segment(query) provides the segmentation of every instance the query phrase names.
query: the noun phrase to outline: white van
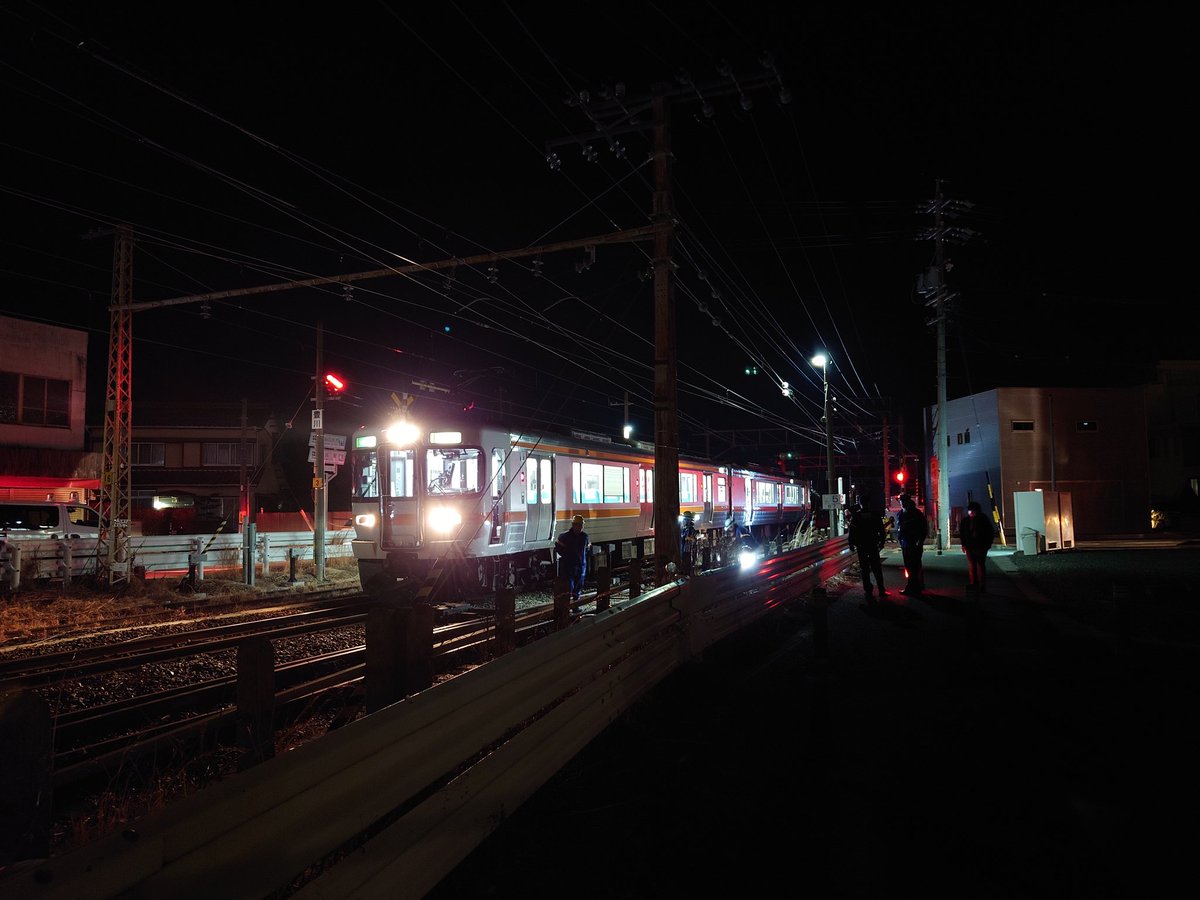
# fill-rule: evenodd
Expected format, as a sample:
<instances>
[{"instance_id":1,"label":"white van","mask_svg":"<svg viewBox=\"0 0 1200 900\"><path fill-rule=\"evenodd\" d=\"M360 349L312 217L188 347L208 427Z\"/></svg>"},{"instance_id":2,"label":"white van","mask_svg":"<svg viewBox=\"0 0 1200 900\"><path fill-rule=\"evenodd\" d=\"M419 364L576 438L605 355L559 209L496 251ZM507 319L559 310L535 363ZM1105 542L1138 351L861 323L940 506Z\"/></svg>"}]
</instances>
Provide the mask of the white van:
<instances>
[{"instance_id":1,"label":"white van","mask_svg":"<svg viewBox=\"0 0 1200 900\"><path fill-rule=\"evenodd\" d=\"M65 538L98 539L100 519L98 512L87 506L76 502L34 501L6 501L0 501L0 539L61 539Z\"/></svg>"}]
</instances>

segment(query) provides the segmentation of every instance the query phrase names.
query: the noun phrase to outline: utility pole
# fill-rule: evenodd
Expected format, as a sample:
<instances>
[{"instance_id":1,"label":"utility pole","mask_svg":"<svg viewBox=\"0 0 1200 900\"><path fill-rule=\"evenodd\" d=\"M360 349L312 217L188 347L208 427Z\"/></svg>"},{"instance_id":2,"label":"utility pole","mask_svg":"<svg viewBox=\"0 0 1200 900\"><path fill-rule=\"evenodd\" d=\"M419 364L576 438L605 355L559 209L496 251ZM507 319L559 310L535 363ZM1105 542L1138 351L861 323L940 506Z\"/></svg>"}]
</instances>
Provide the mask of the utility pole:
<instances>
[{"instance_id":1,"label":"utility pole","mask_svg":"<svg viewBox=\"0 0 1200 900\"><path fill-rule=\"evenodd\" d=\"M316 580L319 584L325 580L325 503L326 487L324 425L323 421L324 399L324 382L322 374L323 362L323 323L318 321L316 336L316 364L314 382L315 404L312 419L312 427L315 437L313 488L314 504L314 562L316 570Z\"/></svg>"},{"instance_id":2,"label":"utility pole","mask_svg":"<svg viewBox=\"0 0 1200 900\"><path fill-rule=\"evenodd\" d=\"M767 86L778 87L780 103L789 103L791 98L768 54L759 59L765 72L739 80L726 63L719 68L722 78L704 86L696 83L685 73L679 73L676 85L657 83L648 94L636 98L626 97L624 85L602 91L601 102L593 103L587 91L570 98L591 121L593 131L548 142L547 161L554 170L562 166L554 147L579 144L589 162L598 158L592 141L603 141L618 159L626 155L618 136L648 130L641 117L649 111L654 143L653 155L655 182L652 208L655 342L655 458L653 507L658 584L669 578L668 566L677 573L681 567L678 452L677 343L672 251L674 216L670 177L669 100L686 97L700 99L702 112L708 118L716 113L709 98L738 93L744 111L753 108L748 92Z\"/></svg>"},{"instance_id":3,"label":"utility pole","mask_svg":"<svg viewBox=\"0 0 1200 900\"><path fill-rule=\"evenodd\" d=\"M959 296L947 288L946 275L952 267L945 254L945 244L950 241L961 243L976 235L972 229L947 223L973 207L969 201L949 200L944 196L942 180L936 179L934 200L918 206L918 212L931 213L935 216L934 226L919 237L934 240L934 265L919 280L918 290L928 298L925 305L934 306L937 335L937 422L934 430L932 463L937 461L937 493L935 514L936 548L939 554L950 545L950 479L947 412L946 321L949 304Z\"/></svg>"},{"instance_id":4,"label":"utility pole","mask_svg":"<svg viewBox=\"0 0 1200 900\"><path fill-rule=\"evenodd\" d=\"M100 550L105 553L110 586L127 584L129 580L129 561L128 557L131 491L131 430L132 408L131 381L132 331L132 267L133 239L131 226L119 225L115 235L108 361L108 381L105 407L100 496Z\"/></svg>"},{"instance_id":5,"label":"utility pole","mask_svg":"<svg viewBox=\"0 0 1200 900\"><path fill-rule=\"evenodd\" d=\"M942 184L940 179L936 181L935 202L935 267L941 279L936 296L937 346L937 392L938 414L935 436L937 443L936 456L939 462L938 473L938 493L936 513L936 547L938 554L949 547L950 541L949 517L950 513L949 482L946 377L945 271L943 205Z\"/></svg>"},{"instance_id":6,"label":"utility pole","mask_svg":"<svg viewBox=\"0 0 1200 900\"><path fill-rule=\"evenodd\" d=\"M670 158L668 110L664 93L666 86L660 85L653 98L655 190L652 217L655 227L654 251L655 359L655 492L654 515L659 584L667 580L667 565L673 562L676 573L682 570L679 523L678 425L676 313L671 254L674 223L670 177Z\"/></svg>"},{"instance_id":7,"label":"utility pole","mask_svg":"<svg viewBox=\"0 0 1200 900\"><path fill-rule=\"evenodd\" d=\"M886 513L892 488L891 487L890 451L889 442L889 426L888 417L884 415L882 426L883 475L883 512Z\"/></svg>"}]
</instances>

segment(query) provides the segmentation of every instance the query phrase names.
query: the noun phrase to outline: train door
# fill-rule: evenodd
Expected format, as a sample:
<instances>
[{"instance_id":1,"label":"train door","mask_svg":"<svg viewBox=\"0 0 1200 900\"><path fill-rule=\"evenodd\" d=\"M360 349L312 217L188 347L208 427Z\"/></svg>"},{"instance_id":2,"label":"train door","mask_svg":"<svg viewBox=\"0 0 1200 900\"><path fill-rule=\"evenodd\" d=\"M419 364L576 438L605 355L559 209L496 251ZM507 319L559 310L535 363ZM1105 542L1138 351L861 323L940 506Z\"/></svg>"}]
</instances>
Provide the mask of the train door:
<instances>
[{"instance_id":1,"label":"train door","mask_svg":"<svg viewBox=\"0 0 1200 900\"><path fill-rule=\"evenodd\" d=\"M713 477L711 473L705 473L703 483L703 500L704 504L703 519L703 524L709 524L713 522L714 510L713 500L714 496L713 491Z\"/></svg>"},{"instance_id":2,"label":"train door","mask_svg":"<svg viewBox=\"0 0 1200 900\"><path fill-rule=\"evenodd\" d=\"M752 487L753 487L751 476L747 475L742 477L744 478L744 485L743 489L745 500L745 510L743 524L749 526L752 522L754 514L754 500Z\"/></svg>"},{"instance_id":3,"label":"train door","mask_svg":"<svg viewBox=\"0 0 1200 900\"><path fill-rule=\"evenodd\" d=\"M489 483L491 496L491 511L488 518L489 526L488 532L490 545L503 543L503 528L505 519L504 498L506 483L506 468L505 461L506 451L501 448L493 448L491 455L491 466Z\"/></svg>"},{"instance_id":4,"label":"train door","mask_svg":"<svg viewBox=\"0 0 1200 900\"><path fill-rule=\"evenodd\" d=\"M388 449L386 465L381 472L382 478L381 524L380 535L382 549L417 547L419 535L415 486L416 459L412 449Z\"/></svg>"},{"instance_id":5,"label":"train door","mask_svg":"<svg viewBox=\"0 0 1200 900\"><path fill-rule=\"evenodd\" d=\"M526 525L525 539L526 543L552 540L554 524L553 487L553 461L549 455L530 453L526 460L525 477Z\"/></svg>"},{"instance_id":6,"label":"train door","mask_svg":"<svg viewBox=\"0 0 1200 900\"><path fill-rule=\"evenodd\" d=\"M639 517L638 528L639 532L644 532L652 529L654 520L653 509L653 498L654 494L653 479L654 474L653 469L639 468Z\"/></svg>"}]
</instances>

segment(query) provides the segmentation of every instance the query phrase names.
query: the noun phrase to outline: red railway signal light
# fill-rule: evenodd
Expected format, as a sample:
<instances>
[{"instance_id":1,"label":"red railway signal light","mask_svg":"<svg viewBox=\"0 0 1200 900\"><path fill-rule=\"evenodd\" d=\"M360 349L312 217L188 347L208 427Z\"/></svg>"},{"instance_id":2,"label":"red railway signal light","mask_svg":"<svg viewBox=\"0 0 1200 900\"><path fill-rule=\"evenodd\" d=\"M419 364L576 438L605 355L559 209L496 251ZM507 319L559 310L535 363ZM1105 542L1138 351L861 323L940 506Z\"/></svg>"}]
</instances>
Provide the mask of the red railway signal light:
<instances>
[{"instance_id":1,"label":"red railway signal light","mask_svg":"<svg viewBox=\"0 0 1200 900\"><path fill-rule=\"evenodd\" d=\"M335 374L331 373L327 373L324 377L324 384L329 393L335 395L340 394L346 387L345 381Z\"/></svg>"}]
</instances>

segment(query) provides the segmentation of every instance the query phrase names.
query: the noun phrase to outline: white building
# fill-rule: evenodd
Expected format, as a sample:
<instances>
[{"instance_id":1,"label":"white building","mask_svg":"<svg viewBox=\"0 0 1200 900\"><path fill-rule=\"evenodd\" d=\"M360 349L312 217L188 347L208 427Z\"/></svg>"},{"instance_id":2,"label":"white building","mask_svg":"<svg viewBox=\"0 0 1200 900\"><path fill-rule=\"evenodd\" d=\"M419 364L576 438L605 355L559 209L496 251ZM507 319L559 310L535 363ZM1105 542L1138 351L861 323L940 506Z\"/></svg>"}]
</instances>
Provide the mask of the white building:
<instances>
[{"instance_id":1,"label":"white building","mask_svg":"<svg viewBox=\"0 0 1200 900\"><path fill-rule=\"evenodd\" d=\"M1040 490L1071 493L1076 536L1147 531L1151 528L1145 396L1143 387L1125 388L999 388L947 402L946 446L930 448L929 497L936 501L938 472L948 467L952 533L969 500L979 501L987 513L993 498L1010 541L1015 529L1013 493ZM927 439L931 441L938 408L928 409Z\"/></svg>"}]
</instances>

